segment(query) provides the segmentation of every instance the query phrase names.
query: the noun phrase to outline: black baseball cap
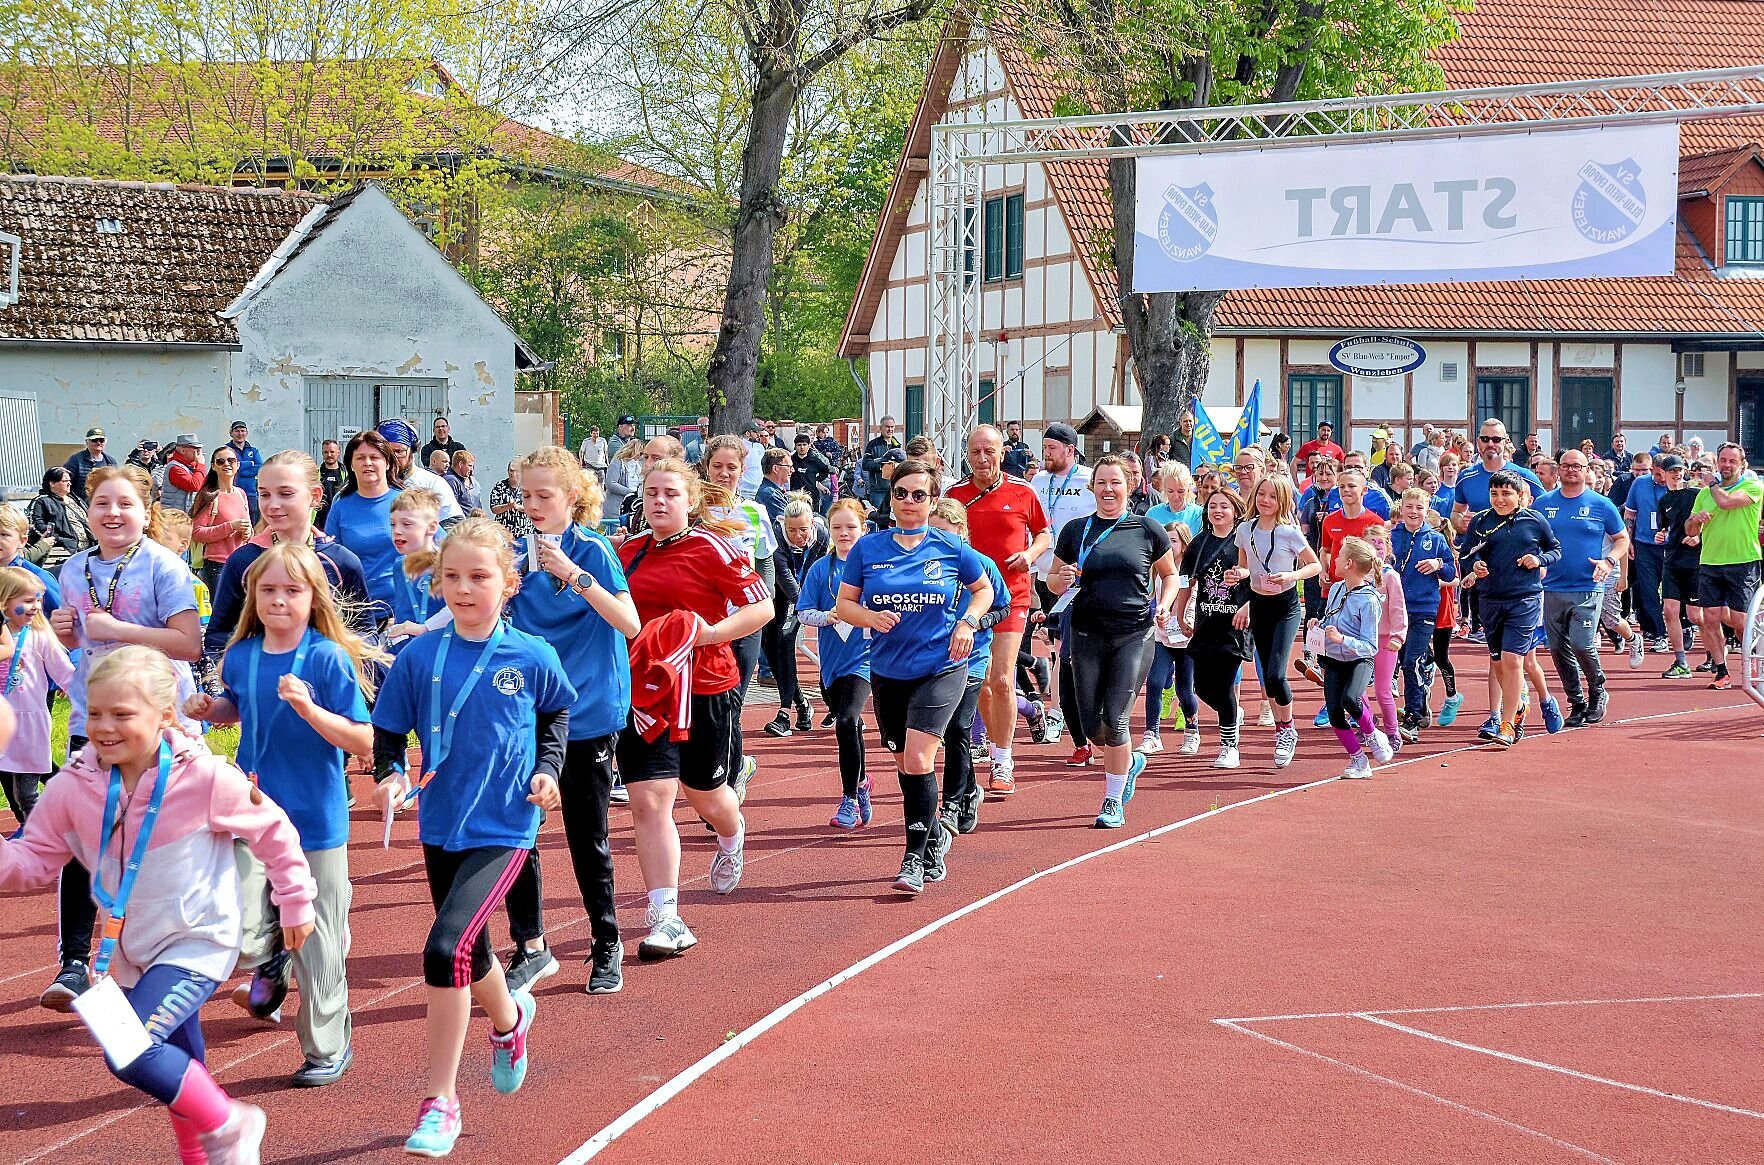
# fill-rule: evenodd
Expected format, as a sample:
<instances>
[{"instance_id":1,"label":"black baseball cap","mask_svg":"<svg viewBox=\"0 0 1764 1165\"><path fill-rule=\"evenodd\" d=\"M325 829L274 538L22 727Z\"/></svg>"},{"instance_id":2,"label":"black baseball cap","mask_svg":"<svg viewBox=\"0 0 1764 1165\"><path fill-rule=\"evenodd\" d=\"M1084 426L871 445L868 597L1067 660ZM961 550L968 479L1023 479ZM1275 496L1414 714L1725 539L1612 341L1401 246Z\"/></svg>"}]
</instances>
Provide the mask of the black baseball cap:
<instances>
[{"instance_id":1,"label":"black baseball cap","mask_svg":"<svg viewBox=\"0 0 1764 1165\"><path fill-rule=\"evenodd\" d=\"M1056 422L1047 426L1043 433L1044 439L1050 439L1076 447L1079 443L1078 435L1071 425L1061 422Z\"/></svg>"},{"instance_id":2,"label":"black baseball cap","mask_svg":"<svg viewBox=\"0 0 1764 1165\"><path fill-rule=\"evenodd\" d=\"M619 416L616 424L621 426L626 424L635 425L638 419L632 415L626 414Z\"/></svg>"},{"instance_id":3,"label":"black baseball cap","mask_svg":"<svg viewBox=\"0 0 1764 1165\"><path fill-rule=\"evenodd\" d=\"M1664 471L1676 470L1685 468L1685 462L1682 458L1675 454L1668 453L1661 456L1656 463L1657 467Z\"/></svg>"}]
</instances>

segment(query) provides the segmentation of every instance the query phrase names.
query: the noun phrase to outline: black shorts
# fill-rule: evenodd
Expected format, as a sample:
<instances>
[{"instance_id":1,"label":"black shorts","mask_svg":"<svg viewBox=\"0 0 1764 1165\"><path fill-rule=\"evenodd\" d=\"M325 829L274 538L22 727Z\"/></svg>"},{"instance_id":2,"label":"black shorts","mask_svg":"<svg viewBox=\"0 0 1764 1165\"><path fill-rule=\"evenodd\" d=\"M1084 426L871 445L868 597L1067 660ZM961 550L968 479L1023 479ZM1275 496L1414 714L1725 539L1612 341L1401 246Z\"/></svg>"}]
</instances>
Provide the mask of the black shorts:
<instances>
[{"instance_id":1,"label":"black shorts","mask_svg":"<svg viewBox=\"0 0 1764 1165\"><path fill-rule=\"evenodd\" d=\"M1695 565L1687 566L1667 566L1662 575L1662 596L1665 601L1676 601L1692 605L1700 605L1699 594L1699 567Z\"/></svg>"},{"instance_id":2,"label":"black shorts","mask_svg":"<svg viewBox=\"0 0 1764 1165\"><path fill-rule=\"evenodd\" d=\"M888 751L898 753L904 748L907 730L914 730L942 738L966 690L967 668L959 665L937 675L913 679L896 679L873 674L871 684L879 734Z\"/></svg>"},{"instance_id":3,"label":"black shorts","mask_svg":"<svg viewBox=\"0 0 1764 1165\"><path fill-rule=\"evenodd\" d=\"M1702 564L1698 570L1697 594L1700 606L1707 608L1721 607L1743 612L1749 609L1752 597L1760 585L1760 564L1755 562L1736 564L1716 565Z\"/></svg>"},{"instance_id":4,"label":"black shorts","mask_svg":"<svg viewBox=\"0 0 1764 1165\"><path fill-rule=\"evenodd\" d=\"M646 741L629 720L619 735L616 750L620 776L626 785L644 781L676 778L689 788L708 792L734 780L740 764L738 726L741 709L739 688L714 695L692 695L691 700L692 723L687 740L674 742L669 731L656 741Z\"/></svg>"}]
</instances>

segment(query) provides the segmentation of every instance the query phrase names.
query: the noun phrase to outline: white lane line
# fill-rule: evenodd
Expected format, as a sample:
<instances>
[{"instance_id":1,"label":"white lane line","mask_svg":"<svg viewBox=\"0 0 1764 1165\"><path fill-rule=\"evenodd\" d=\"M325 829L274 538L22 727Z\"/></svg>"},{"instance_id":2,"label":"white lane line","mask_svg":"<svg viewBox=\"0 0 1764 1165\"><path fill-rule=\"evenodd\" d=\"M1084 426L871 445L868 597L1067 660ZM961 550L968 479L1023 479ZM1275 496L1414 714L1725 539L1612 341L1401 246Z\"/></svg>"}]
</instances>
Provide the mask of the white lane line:
<instances>
[{"instance_id":1,"label":"white lane line","mask_svg":"<svg viewBox=\"0 0 1764 1165\"><path fill-rule=\"evenodd\" d=\"M1452 1110L1546 1142L1558 1148L1603 1165L1621 1165L1616 1161L1584 1147L1487 1111L1476 1108L1356 1065L1246 1027L1230 1020L1213 1020L1218 1024L1259 1040L1265 1041L1292 1052L1330 1064L1363 1079L1389 1086L1412 1095L1436 1102Z\"/></svg>"},{"instance_id":2,"label":"white lane line","mask_svg":"<svg viewBox=\"0 0 1764 1165\"><path fill-rule=\"evenodd\" d=\"M1754 706L1748 702L1705 708L1697 708L1625 718L1614 721L1618 725L1623 725L1687 715L1748 709Z\"/></svg>"},{"instance_id":3,"label":"white lane line","mask_svg":"<svg viewBox=\"0 0 1764 1165\"><path fill-rule=\"evenodd\" d=\"M1216 1023L1232 1025L1283 1021L1435 1014L1568 1007L1659 1004L1764 999L1764 992L1738 992L1714 994L1506 1002L1480 1004L1302 1013L1216 1019Z\"/></svg>"},{"instance_id":4,"label":"white lane line","mask_svg":"<svg viewBox=\"0 0 1764 1165\"><path fill-rule=\"evenodd\" d=\"M949 913L886 946L795 997L730 1038L646 1096L564 1158L560 1165L579 1165L590 1160L648 1116L726 1060L814 1000L945 927L1043 879L1105 855L1112 854L1229 811L1336 782L1340 777L1331 777L1270 792L1224 805L1088 852L1039 871Z\"/></svg>"},{"instance_id":5,"label":"white lane line","mask_svg":"<svg viewBox=\"0 0 1764 1165\"><path fill-rule=\"evenodd\" d=\"M1553 1072L1576 1079L1734 1115L1764 1120L1764 1113L1605 1077L1534 1059L1453 1039L1370 1014L1360 1014L1357 1018L1372 1024L1439 1043L1456 1049L1483 1054L1503 1061Z\"/></svg>"},{"instance_id":6,"label":"white lane line","mask_svg":"<svg viewBox=\"0 0 1764 1165\"><path fill-rule=\"evenodd\" d=\"M21 978L41 975L53 971L59 971L61 965L57 963L29 970L17 972L0 978L0 986Z\"/></svg>"}]
</instances>

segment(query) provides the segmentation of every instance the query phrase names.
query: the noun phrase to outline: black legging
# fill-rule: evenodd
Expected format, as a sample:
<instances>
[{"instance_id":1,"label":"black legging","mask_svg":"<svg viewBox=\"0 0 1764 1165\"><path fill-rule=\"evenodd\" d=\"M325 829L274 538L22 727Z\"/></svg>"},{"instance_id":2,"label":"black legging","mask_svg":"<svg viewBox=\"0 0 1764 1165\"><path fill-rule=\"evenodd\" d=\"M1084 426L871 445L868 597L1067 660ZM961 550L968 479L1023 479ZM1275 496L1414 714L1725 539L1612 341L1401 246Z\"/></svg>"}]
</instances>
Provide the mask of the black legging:
<instances>
[{"instance_id":1,"label":"black legging","mask_svg":"<svg viewBox=\"0 0 1764 1165\"><path fill-rule=\"evenodd\" d=\"M1152 626L1124 634L1072 629L1070 665L1083 737L1108 747L1119 747L1131 743L1131 715L1136 696L1143 686L1149 669L1154 633Z\"/></svg>"},{"instance_id":2,"label":"black legging","mask_svg":"<svg viewBox=\"0 0 1764 1165\"><path fill-rule=\"evenodd\" d=\"M962 697L957 706L943 737L944 765L942 796L946 803L970 794L977 788L969 742L984 678L970 675Z\"/></svg>"},{"instance_id":3,"label":"black legging","mask_svg":"<svg viewBox=\"0 0 1764 1165\"><path fill-rule=\"evenodd\" d=\"M1084 728L1082 713L1075 684L1071 646L1070 610L1056 617L1060 622L1060 637L1057 643L1059 666L1057 680L1059 708L1075 748L1087 747L1090 739Z\"/></svg>"},{"instance_id":4,"label":"black legging","mask_svg":"<svg viewBox=\"0 0 1764 1165\"><path fill-rule=\"evenodd\" d=\"M1249 602L1250 626L1264 692L1274 705L1289 706L1293 699L1287 672L1303 610L1298 591L1296 587L1276 595L1252 594Z\"/></svg>"},{"instance_id":5,"label":"black legging","mask_svg":"<svg viewBox=\"0 0 1764 1165\"><path fill-rule=\"evenodd\" d=\"M91 892L91 874L81 863L70 860L63 868L58 889L58 925L60 958L63 963L77 961L88 964L91 960L98 910ZM86 746L87 737L75 733L69 737L67 755L71 758Z\"/></svg>"},{"instance_id":6,"label":"black legging","mask_svg":"<svg viewBox=\"0 0 1764 1165\"><path fill-rule=\"evenodd\" d=\"M1444 682L1447 697L1456 696L1455 669L1449 658L1449 654L1453 632L1451 627L1440 628L1436 627L1433 632L1432 643L1432 661Z\"/></svg>"},{"instance_id":7,"label":"black legging","mask_svg":"<svg viewBox=\"0 0 1764 1165\"><path fill-rule=\"evenodd\" d=\"M613 754L616 735L568 741L559 784L565 833L575 878L591 925L592 939L596 945L609 946L619 938L609 837L609 803L614 774ZM537 844L508 892L506 901L512 938L519 944L536 940L543 935L541 858Z\"/></svg>"},{"instance_id":8,"label":"black legging","mask_svg":"<svg viewBox=\"0 0 1764 1165\"><path fill-rule=\"evenodd\" d=\"M865 775L865 745L863 737L862 715L870 694L870 682L861 675L844 675L835 679L824 688L823 697L834 717L843 796L855 797Z\"/></svg>"},{"instance_id":9,"label":"black legging","mask_svg":"<svg viewBox=\"0 0 1764 1165\"><path fill-rule=\"evenodd\" d=\"M1191 647L1190 654L1194 667L1195 690L1198 698L1219 715L1221 736L1230 743L1237 739L1239 706L1237 691L1237 681L1244 661L1236 657L1216 650L1196 652Z\"/></svg>"},{"instance_id":10,"label":"black legging","mask_svg":"<svg viewBox=\"0 0 1764 1165\"><path fill-rule=\"evenodd\" d=\"M801 699L796 647L800 628L792 608L787 607L780 611L775 610L773 617L760 632L760 645L777 686L781 715L786 715L796 707Z\"/></svg>"}]
</instances>

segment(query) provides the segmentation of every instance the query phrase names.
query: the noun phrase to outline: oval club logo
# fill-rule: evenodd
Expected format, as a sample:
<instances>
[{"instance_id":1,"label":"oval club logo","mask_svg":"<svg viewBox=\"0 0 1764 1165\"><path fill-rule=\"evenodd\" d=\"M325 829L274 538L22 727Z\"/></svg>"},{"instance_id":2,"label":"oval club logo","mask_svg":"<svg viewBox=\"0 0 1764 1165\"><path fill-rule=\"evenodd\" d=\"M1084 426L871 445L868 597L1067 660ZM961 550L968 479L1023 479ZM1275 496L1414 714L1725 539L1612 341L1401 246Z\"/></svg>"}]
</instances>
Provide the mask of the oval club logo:
<instances>
[{"instance_id":1,"label":"oval club logo","mask_svg":"<svg viewBox=\"0 0 1764 1165\"><path fill-rule=\"evenodd\" d=\"M1647 209L1646 194L1640 182L1639 166L1631 157L1615 163L1586 162L1579 171L1580 183L1572 195L1571 208L1574 224L1581 235L1593 243L1607 246L1623 241L1642 225Z\"/></svg>"},{"instance_id":2,"label":"oval club logo","mask_svg":"<svg viewBox=\"0 0 1764 1165\"><path fill-rule=\"evenodd\" d=\"M1164 193L1164 205L1159 219L1158 234L1160 245L1167 255L1180 262L1194 261L1209 250L1218 235L1218 218L1211 187L1206 182L1193 187L1169 186Z\"/></svg>"}]
</instances>

